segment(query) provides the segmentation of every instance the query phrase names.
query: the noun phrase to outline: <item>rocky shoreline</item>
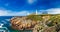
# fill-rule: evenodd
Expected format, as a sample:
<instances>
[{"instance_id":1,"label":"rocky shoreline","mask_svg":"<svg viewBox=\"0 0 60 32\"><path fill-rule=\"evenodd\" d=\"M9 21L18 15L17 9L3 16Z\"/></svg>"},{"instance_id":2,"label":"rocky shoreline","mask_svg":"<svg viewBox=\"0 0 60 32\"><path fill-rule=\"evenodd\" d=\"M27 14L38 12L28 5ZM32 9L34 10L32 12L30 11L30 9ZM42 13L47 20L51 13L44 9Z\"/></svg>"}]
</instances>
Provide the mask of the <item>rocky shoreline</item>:
<instances>
[{"instance_id":1,"label":"rocky shoreline","mask_svg":"<svg viewBox=\"0 0 60 32\"><path fill-rule=\"evenodd\" d=\"M25 16L25 17L13 17L13 18L11 18L11 25L13 29L17 29L17 30L33 30L33 32L57 32L56 30L59 30L58 32L60 31L58 28L56 28L56 27L59 23L58 23L58 20L55 20L57 18L57 19L60 19L59 17L60 17L60 15L54 16L54 15L41 15L41 16L29 15L29 16ZM54 20L53 22L51 18L53 18ZM51 26L47 26L50 25L51 22ZM39 19L42 18L42 20ZM59 28L60 28L60 25ZM36 20L36 19L38 19ZM52 25L52 24L54 24ZM55 18L55 19L54 19ZM57 21L57 22L56 21Z\"/></svg>"}]
</instances>

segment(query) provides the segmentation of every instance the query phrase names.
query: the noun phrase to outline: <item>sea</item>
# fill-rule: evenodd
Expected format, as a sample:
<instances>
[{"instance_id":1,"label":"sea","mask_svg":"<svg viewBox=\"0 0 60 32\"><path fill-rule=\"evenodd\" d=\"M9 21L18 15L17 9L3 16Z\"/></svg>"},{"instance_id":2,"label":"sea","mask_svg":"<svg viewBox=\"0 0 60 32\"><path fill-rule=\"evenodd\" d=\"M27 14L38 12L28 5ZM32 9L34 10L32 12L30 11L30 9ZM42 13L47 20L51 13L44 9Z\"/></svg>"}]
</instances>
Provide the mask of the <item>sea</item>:
<instances>
[{"instance_id":1,"label":"sea","mask_svg":"<svg viewBox=\"0 0 60 32\"><path fill-rule=\"evenodd\" d=\"M2 28L3 31L3 27L8 28L5 30L8 30L8 32L32 32L32 30L16 30L11 27L10 19L15 16L0 16L0 25L1 26L2 23L3 24L2 27L1 27L0 28ZM0 30L1 32L1 29Z\"/></svg>"}]
</instances>

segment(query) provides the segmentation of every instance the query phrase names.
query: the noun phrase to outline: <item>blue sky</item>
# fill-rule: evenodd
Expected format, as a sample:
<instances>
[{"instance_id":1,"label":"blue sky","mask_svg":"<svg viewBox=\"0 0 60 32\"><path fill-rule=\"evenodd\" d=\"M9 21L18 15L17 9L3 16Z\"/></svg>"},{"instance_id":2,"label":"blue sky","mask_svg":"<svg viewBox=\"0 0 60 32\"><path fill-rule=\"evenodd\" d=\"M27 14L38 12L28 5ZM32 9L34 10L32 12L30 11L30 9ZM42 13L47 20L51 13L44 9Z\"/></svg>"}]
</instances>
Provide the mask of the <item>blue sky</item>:
<instances>
[{"instance_id":1,"label":"blue sky","mask_svg":"<svg viewBox=\"0 0 60 32\"><path fill-rule=\"evenodd\" d=\"M60 0L0 0L0 16L24 16L28 14L29 13L30 14L36 11L37 9L38 13L39 13L47 11L46 14L48 12L50 14L60 14Z\"/></svg>"}]
</instances>

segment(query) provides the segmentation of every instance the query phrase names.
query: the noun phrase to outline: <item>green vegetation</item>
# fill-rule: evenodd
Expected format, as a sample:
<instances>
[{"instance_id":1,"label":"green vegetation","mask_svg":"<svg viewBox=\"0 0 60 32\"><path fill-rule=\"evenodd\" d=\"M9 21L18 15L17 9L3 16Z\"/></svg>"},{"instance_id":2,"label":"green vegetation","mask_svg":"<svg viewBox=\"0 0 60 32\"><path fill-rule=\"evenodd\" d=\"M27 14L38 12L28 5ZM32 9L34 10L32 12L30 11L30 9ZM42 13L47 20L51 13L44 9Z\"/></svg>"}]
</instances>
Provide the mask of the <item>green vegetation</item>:
<instances>
[{"instance_id":1,"label":"green vegetation","mask_svg":"<svg viewBox=\"0 0 60 32\"><path fill-rule=\"evenodd\" d=\"M28 18L33 20L38 21L38 20L42 22L42 21L45 22L42 17L49 16L50 16L48 20L45 21L47 22L43 24L45 24L49 27L56 26L59 24L59 26L60 26L60 18L60 14L45 14L39 15L35 15L31 14L33 15L28 15ZM57 29L58 31L60 28L60 27L59 28L59 29L56 28L56 30L54 30L54 32L56 32ZM47 19L47 18L46 17L46 19ZM40 25L40 27L41 27L41 26ZM44 28L43 27L43 29L44 29ZM53 32L53 31L52 31L52 32Z\"/></svg>"},{"instance_id":2,"label":"green vegetation","mask_svg":"<svg viewBox=\"0 0 60 32\"><path fill-rule=\"evenodd\" d=\"M56 16L51 16L49 20L47 20L47 22L52 21L47 25L49 26L53 26L59 24L60 24L60 16L58 15L54 15Z\"/></svg>"},{"instance_id":3,"label":"green vegetation","mask_svg":"<svg viewBox=\"0 0 60 32\"><path fill-rule=\"evenodd\" d=\"M42 19L42 17L37 15L28 15L28 18L36 21L41 21Z\"/></svg>"},{"instance_id":4,"label":"green vegetation","mask_svg":"<svg viewBox=\"0 0 60 32\"><path fill-rule=\"evenodd\" d=\"M47 16L51 16L50 19L49 18L46 22L52 21L50 22L51 24L54 23L56 24L57 23L55 22L60 23L60 15L58 14L48 14L36 15L32 14L27 16L29 17L27 18L37 21L39 21L37 20L42 21L44 19L41 17Z\"/></svg>"}]
</instances>

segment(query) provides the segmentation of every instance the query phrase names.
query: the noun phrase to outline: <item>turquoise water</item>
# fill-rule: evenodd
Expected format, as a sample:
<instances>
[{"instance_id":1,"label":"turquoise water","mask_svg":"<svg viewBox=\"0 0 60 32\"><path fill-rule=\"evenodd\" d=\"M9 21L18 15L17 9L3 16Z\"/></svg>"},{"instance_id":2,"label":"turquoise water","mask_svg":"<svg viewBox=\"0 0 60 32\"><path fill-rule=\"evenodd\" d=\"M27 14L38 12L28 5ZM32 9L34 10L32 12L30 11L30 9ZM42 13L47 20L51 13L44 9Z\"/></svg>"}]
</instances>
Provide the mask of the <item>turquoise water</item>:
<instances>
[{"instance_id":1,"label":"turquoise water","mask_svg":"<svg viewBox=\"0 0 60 32\"><path fill-rule=\"evenodd\" d=\"M32 32L32 30L15 30L10 27L10 29L9 27L10 32Z\"/></svg>"},{"instance_id":2,"label":"turquoise water","mask_svg":"<svg viewBox=\"0 0 60 32\"><path fill-rule=\"evenodd\" d=\"M22 32L32 32L32 30L25 30L23 31L19 31Z\"/></svg>"},{"instance_id":3,"label":"turquoise water","mask_svg":"<svg viewBox=\"0 0 60 32\"><path fill-rule=\"evenodd\" d=\"M32 32L32 30L19 30L21 31L16 30L13 30L9 32Z\"/></svg>"}]
</instances>

